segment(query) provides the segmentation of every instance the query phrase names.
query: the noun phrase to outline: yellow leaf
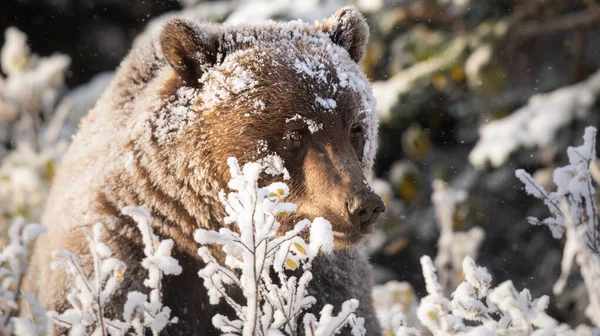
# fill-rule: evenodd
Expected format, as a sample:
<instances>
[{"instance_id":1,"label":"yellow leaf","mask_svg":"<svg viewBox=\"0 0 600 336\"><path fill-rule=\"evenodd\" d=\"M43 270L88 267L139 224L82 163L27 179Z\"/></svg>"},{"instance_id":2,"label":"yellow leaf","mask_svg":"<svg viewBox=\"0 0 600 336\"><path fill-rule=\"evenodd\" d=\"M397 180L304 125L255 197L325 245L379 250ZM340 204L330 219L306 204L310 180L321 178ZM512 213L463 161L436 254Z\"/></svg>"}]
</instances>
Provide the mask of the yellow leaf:
<instances>
[{"instance_id":1,"label":"yellow leaf","mask_svg":"<svg viewBox=\"0 0 600 336\"><path fill-rule=\"evenodd\" d=\"M428 317L434 321L435 321L436 324L439 324L439 318L436 312L432 310L427 313Z\"/></svg>"},{"instance_id":2,"label":"yellow leaf","mask_svg":"<svg viewBox=\"0 0 600 336\"><path fill-rule=\"evenodd\" d=\"M45 163L45 171L47 175L49 178L53 178L55 175L55 166L53 161L51 160L47 160Z\"/></svg>"},{"instance_id":3,"label":"yellow leaf","mask_svg":"<svg viewBox=\"0 0 600 336\"><path fill-rule=\"evenodd\" d=\"M434 74L431 80L434 87L436 90L440 91L444 90L447 86L448 85L448 81L446 77L443 73L439 72L435 74Z\"/></svg>"},{"instance_id":4,"label":"yellow leaf","mask_svg":"<svg viewBox=\"0 0 600 336\"><path fill-rule=\"evenodd\" d=\"M280 211L280 215L284 216L285 217L289 216L289 213L285 211L281 212Z\"/></svg>"},{"instance_id":5,"label":"yellow leaf","mask_svg":"<svg viewBox=\"0 0 600 336\"><path fill-rule=\"evenodd\" d=\"M118 283L119 283L123 280L123 276L124 272L122 268L118 268L116 271L115 278L117 282Z\"/></svg>"},{"instance_id":6,"label":"yellow leaf","mask_svg":"<svg viewBox=\"0 0 600 336\"><path fill-rule=\"evenodd\" d=\"M462 67L457 65L457 66L452 67L450 71L450 75L453 81L457 83L459 83L463 81L465 76L464 75L464 71Z\"/></svg>"},{"instance_id":7,"label":"yellow leaf","mask_svg":"<svg viewBox=\"0 0 600 336\"><path fill-rule=\"evenodd\" d=\"M298 266L298 264L294 261L293 260L288 258L285 262L287 266L290 270L295 270Z\"/></svg>"},{"instance_id":8,"label":"yellow leaf","mask_svg":"<svg viewBox=\"0 0 600 336\"><path fill-rule=\"evenodd\" d=\"M284 191L283 189L279 189L278 188L277 193L280 197L284 196Z\"/></svg>"},{"instance_id":9,"label":"yellow leaf","mask_svg":"<svg viewBox=\"0 0 600 336\"><path fill-rule=\"evenodd\" d=\"M298 252L304 255L306 255L306 251L299 243L295 242L294 243L295 248L299 251Z\"/></svg>"},{"instance_id":10,"label":"yellow leaf","mask_svg":"<svg viewBox=\"0 0 600 336\"><path fill-rule=\"evenodd\" d=\"M73 300L72 304L80 311L84 308L83 307L81 302L76 296Z\"/></svg>"}]
</instances>

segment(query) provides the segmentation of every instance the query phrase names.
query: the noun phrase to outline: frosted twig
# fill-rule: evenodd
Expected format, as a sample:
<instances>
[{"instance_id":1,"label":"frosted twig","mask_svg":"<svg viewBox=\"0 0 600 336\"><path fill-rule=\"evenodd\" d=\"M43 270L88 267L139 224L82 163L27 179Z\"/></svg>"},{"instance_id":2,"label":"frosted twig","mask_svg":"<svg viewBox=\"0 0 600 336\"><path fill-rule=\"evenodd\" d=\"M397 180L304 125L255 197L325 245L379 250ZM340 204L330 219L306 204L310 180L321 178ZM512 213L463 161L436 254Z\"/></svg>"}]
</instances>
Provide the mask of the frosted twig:
<instances>
[{"instance_id":1,"label":"frosted twig","mask_svg":"<svg viewBox=\"0 0 600 336\"><path fill-rule=\"evenodd\" d=\"M288 215L296 210L296 205L283 202L290 189L283 183L274 183L266 187L258 187L258 179L262 169L260 164L248 163L241 170L236 160L231 157L228 161L232 178L228 185L233 191L227 195L222 191L219 195L227 213L225 224L235 223L238 233L223 227L218 232L200 229L195 232L195 240L201 244L220 244L226 255L224 264L213 257L209 246L200 246L198 253L207 265L198 273L207 289L211 304L216 304L223 298L234 310L238 319L231 321L219 314L213 318L213 326L228 334L239 335L298 334L298 320L306 308L311 307L317 300L308 294L307 288L312 276L309 270L313 259L319 252L329 252L333 247L333 235L330 222L318 217L313 222L302 220L286 233L278 235L280 224L276 217ZM304 330L321 335L331 335L348 325L354 335L364 335L363 320L354 315L359 301L349 300L342 305L342 311L335 317L331 315L332 305L325 305L319 321L313 314L304 314ZM239 287L246 299L245 305L240 305L228 293L227 286ZM310 244L306 243L299 235L310 227ZM286 270L303 270L299 278L287 275ZM277 281L271 280L270 271L277 272ZM233 270L241 271L239 276Z\"/></svg>"},{"instance_id":2,"label":"frosted twig","mask_svg":"<svg viewBox=\"0 0 600 336\"><path fill-rule=\"evenodd\" d=\"M25 335L29 331L35 331L31 334L40 335L45 334L46 327L45 320L39 315L45 315L45 311L36 310L37 324L34 318L30 320L18 317L20 312L19 306L22 292L21 287L22 281L28 269L28 258L31 246L38 236L46 231L40 224L28 224L21 216L13 220L10 226L8 234L10 239L9 244L0 251L0 334L5 335ZM26 295L25 298L32 308L40 307L32 296Z\"/></svg>"},{"instance_id":3,"label":"frosted twig","mask_svg":"<svg viewBox=\"0 0 600 336\"><path fill-rule=\"evenodd\" d=\"M537 225L544 224L550 228L554 237L558 239L566 233L567 238L565 244L561 266L562 272L554 287L555 294L562 293L574 260L579 265L589 297L589 305L585 312L596 326L600 326L600 289L594 284L600 277L600 231L598 226L597 207L594 197L595 191L589 165L596 159L596 128L587 126L584 136L584 145L577 147L568 147L569 165L555 169L553 180L557 187L557 192L548 193L523 170L517 170L516 175L524 184L527 192L537 198L542 199L549 208L552 216L542 220L535 218L529 218L530 223Z\"/></svg>"}]
</instances>

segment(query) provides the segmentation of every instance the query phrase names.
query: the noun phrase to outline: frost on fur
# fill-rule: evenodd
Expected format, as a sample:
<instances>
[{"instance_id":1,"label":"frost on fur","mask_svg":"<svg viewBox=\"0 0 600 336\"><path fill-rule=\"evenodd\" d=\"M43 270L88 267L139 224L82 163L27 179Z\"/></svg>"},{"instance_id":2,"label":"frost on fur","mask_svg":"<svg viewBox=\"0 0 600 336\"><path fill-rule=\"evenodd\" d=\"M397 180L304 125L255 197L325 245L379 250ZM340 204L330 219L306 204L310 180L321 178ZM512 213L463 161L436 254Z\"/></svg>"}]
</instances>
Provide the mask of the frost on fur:
<instances>
[{"instance_id":1,"label":"frost on fur","mask_svg":"<svg viewBox=\"0 0 600 336\"><path fill-rule=\"evenodd\" d=\"M93 264L93 275L89 279L74 254L69 251L54 251L53 255L56 259L52 266L54 268L62 268L74 279L75 289L66 297L73 307L60 314L55 312L51 313L55 324L70 329L69 335L126 335L132 330L137 335L145 335L148 329L156 336L169 323L176 323L178 318L170 316L170 308L162 305L161 284L163 274L179 275L182 270L177 261L170 256L174 241L169 239L160 241L152 231L150 225L152 219L149 213L142 208L124 207L123 213L133 218L137 223L143 238L145 258L141 262L142 267L148 270L148 277L143 284L150 289L150 296L134 291L128 293L126 302L123 309L123 320L108 319L104 315L104 308L125 276L126 265L121 261L112 257L112 251L101 239L103 228L101 223L94 224L91 231L86 228L82 229L88 241Z\"/></svg>"},{"instance_id":2,"label":"frost on fur","mask_svg":"<svg viewBox=\"0 0 600 336\"><path fill-rule=\"evenodd\" d=\"M258 187L258 179L262 169L259 163L248 163L241 170L235 158L228 159L231 175L228 187L234 191L226 195L223 190L219 195L227 213L225 224L236 224L236 231L222 227L218 232L200 229L195 232L195 240L201 244L220 244L226 255L223 265L214 257L208 245L200 247L198 252L207 265L198 272L209 294L211 304L217 304L222 298L235 310L237 319L232 320L217 314L213 319L213 325L227 335L259 335L284 334L293 335L301 328L309 335L333 335L348 325L354 335L365 335L363 319L354 315L359 303L356 299L344 302L339 313L333 315L333 306L325 305L318 318L308 313L304 315L301 327L298 321L304 310L316 303L316 298L308 295L307 287L312 277L310 270L312 260L320 252L330 252L333 247L333 236L330 223L322 218L316 218L312 223L306 219L297 223L293 229L280 236L276 235L280 225L276 216L287 216L296 210L296 204L282 202L290 191L286 184L278 182L265 187ZM245 304L237 303L227 292L229 285L240 288L246 300ZM310 244L306 243L299 235L310 227ZM287 275L286 271L299 269L303 272L299 277ZM278 277L273 280L270 275L272 269Z\"/></svg>"},{"instance_id":3,"label":"frost on fur","mask_svg":"<svg viewBox=\"0 0 600 336\"><path fill-rule=\"evenodd\" d=\"M566 239L561 266L563 272L554 287L554 293L559 295L563 290L575 260L580 268L589 297L589 304L586 310L586 314L596 326L600 326L600 288L597 282L600 277L600 228L598 220L598 212L594 197L596 192L593 183L590 165L595 164L596 156L596 127L586 127L583 146L575 147L569 147L567 151L569 164L554 171L553 180L557 187L556 191L548 192L531 177L528 173L521 169L516 171L516 176L523 182L527 193L543 201L550 211L551 216L542 220L533 217L527 218L532 225L547 225L556 239L560 239L566 234Z\"/></svg>"},{"instance_id":4,"label":"frost on fur","mask_svg":"<svg viewBox=\"0 0 600 336\"><path fill-rule=\"evenodd\" d=\"M27 294L23 295L21 287L22 280L27 271L30 248L39 235L45 232L45 228L38 224L27 224L22 217L15 218L9 228L10 243L0 251L0 335L46 335L48 327L48 322L45 311L31 295ZM19 318L20 311L19 307L21 299L25 299L28 310L25 315L30 318Z\"/></svg>"}]
</instances>

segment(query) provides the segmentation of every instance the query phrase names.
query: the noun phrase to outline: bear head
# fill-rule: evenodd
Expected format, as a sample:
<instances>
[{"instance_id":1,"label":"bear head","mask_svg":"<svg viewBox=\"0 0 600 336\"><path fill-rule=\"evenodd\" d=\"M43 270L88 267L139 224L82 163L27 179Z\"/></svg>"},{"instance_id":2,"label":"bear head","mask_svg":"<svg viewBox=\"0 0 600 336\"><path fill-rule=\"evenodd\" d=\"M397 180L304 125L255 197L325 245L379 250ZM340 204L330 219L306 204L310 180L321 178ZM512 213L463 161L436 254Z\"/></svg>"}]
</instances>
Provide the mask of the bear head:
<instances>
[{"instance_id":1,"label":"bear head","mask_svg":"<svg viewBox=\"0 0 600 336\"><path fill-rule=\"evenodd\" d=\"M186 119L185 130L176 136L199 153L196 158L183 158L182 162L203 167L200 175L210 174L221 187L230 179L226 159L234 156L241 162L259 161L264 168L263 184L283 179L290 187L289 201L298 204L298 211L292 216L281 219L282 230L288 230L301 218L324 217L332 223L336 247L352 246L360 241L363 235L372 231L374 221L384 209L383 203L370 187L366 178L371 172L376 149L377 125L374 103L368 80L357 64L364 52L369 30L364 17L351 6L340 10L325 21L311 25L298 21L248 26L219 26L194 23L174 18L164 26L159 41L162 52L172 71L172 84L177 87L178 101L185 101L188 107L181 114L173 106L160 134L168 138L171 134L169 127Z\"/></svg>"}]
</instances>

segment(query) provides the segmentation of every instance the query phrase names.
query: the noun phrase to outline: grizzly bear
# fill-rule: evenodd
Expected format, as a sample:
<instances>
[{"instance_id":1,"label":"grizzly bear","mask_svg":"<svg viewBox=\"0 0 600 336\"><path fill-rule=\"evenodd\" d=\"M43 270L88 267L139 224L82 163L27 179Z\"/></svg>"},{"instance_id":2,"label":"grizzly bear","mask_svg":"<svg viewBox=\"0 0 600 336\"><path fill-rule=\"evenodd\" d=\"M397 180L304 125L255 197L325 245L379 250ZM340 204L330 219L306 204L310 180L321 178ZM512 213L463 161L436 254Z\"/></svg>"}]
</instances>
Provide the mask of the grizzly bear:
<instances>
[{"instance_id":1,"label":"grizzly bear","mask_svg":"<svg viewBox=\"0 0 600 336\"><path fill-rule=\"evenodd\" d=\"M123 282L106 308L106 315L121 319L124 294L132 290L149 292L142 284L147 272L139 264L143 257L142 241L135 222L120 212L123 207L132 205L145 207L154 217L153 229L162 239L171 238L175 243L174 256L183 268L182 275L163 278L163 302L180 321L167 327L165 334L215 335L211 319L217 313L231 314L225 304L210 306L206 291L197 273L203 266L193 234L197 228L219 229L225 214L217 195L229 179L227 157L236 157L241 163L259 161L264 167L262 182L267 183L283 179L290 187L289 201L298 204L298 213L282 220L282 230L290 229L301 218L326 217L332 224L336 249L330 254L320 256L313 262L310 292L319 302L310 310L318 313L326 302L339 308L346 299L357 298L361 303L356 315L364 317L368 334L379 334L380 330L372 304L370 268L362 241L385 206L366 182L373 164L377 140L377 121L369 83L357 64L364 53L369 30L364 17L354 8L348 6L322 22L312 25L298 21L241 26L199 24L179 19L168 21L158 36L141 36L121 65L108 88L81 123L56 177L42 222L49 232L37 242L25 288L34 293L45 308L61 312L70 307L66 298L73 285L63 272L50 270L53 250L70 250L77 255L87 272L91 272L91 259L85 239L79 229L101 222L105 225L105 242L128 267Z\"/></svg>"}]
</instances>

